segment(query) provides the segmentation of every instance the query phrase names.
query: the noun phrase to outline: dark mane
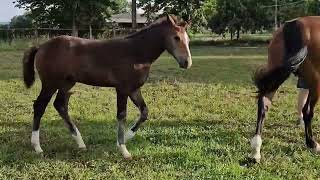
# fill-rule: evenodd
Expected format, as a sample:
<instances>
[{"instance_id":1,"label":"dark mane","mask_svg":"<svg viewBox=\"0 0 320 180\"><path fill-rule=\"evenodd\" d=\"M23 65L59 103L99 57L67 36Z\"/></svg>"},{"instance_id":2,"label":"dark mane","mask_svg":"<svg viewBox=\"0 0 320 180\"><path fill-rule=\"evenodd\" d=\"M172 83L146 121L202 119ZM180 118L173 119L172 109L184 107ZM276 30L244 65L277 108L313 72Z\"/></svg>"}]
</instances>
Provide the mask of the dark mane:
<instances>
[{"instance_id":1,"label":"dark mane","mask_svg":"<svg viewBox=\"0 0 320 180\"><path fill-rule=\"evenodd\" d=\"M160 18L155 21L149 25L143 28L142 28L138 31L125 37L127 39L135 37L140 35L146 32L151 30L152 29L160 26L167 22L167 18L168 17L164 16ZM176 18L175 16L170 16L175 20L176 22Z\"/></svg>"}]
</instances>

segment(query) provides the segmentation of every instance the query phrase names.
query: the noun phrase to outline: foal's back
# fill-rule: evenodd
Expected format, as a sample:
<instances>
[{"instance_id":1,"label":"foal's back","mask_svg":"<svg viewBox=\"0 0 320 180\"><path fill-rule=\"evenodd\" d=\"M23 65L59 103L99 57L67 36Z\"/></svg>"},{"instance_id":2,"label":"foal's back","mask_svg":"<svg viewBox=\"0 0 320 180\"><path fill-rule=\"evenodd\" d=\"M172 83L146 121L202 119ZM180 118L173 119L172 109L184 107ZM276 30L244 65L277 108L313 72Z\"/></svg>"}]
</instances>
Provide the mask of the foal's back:
<instances>
[{"instance_id":1,"label":"foal's back","mask_svg":"<svg viewBox=\"0 0 320 180\"><path fill-rule=\"evenodd\" d=\"M110 86L114 86L114 81L116 81L113 76L111 70L115 68L119 69L124 68L133 60L131 50L132 50L130 41L126 39L118 39L101 41L97 40L91 40L67 36L59 36L48 41L39 47L39 49L36 55L36 60L35 64L42 82L49 81L56 81L57 83L61 83L66 80L72 80L70 81L80 82L92 85ZM95 78L97 82L86 82Z\"/></svg>"}]
</instances>

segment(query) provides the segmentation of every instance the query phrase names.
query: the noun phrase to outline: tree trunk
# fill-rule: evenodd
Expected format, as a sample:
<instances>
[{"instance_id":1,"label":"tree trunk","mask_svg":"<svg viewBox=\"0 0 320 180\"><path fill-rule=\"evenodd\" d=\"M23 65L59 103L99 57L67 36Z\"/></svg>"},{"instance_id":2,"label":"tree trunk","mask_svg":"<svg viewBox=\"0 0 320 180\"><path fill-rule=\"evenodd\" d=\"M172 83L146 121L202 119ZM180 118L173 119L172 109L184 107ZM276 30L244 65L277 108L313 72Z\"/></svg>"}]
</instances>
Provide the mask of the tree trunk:
<instances>
[{"instance_id":1,"label":"tree trunk","mask_svg":"<svg viewBox=\"0 0 320 180\"><path fill-rule=\"evenodd\" d=\"M240 28L238 28L237 31L237 40L241 39L240 38Z\"/></svg>"},{"instance_id":2,"label":"tree trunk","mask_svg":"<svg viewBox=\"0 0 320 180\"><path fill-rule=\"evenodd\" d=\"M92 26L90 22L89 27L89 39L93 39L92 32Z\"/></svg>"},{"instance_id":3,"label":"tree trunk","mask_svg":"<svg viewBox=\"0 0 320 180\"><path fill-rule=\"evenodd\" d=\"M77 4L74 4L73 10L72 23L72 36L78 37L78 30L76 22L76 12Z\"/></svg>"},{"instance_id":4,"label":"tree trunk","mask_svg":"<svg viewBox=\"0 0 320 180\"><path fill-rule=\"evenodd\" d=\"M231 29L230 32L231 40L233 40L233 31Z\"/></svg>"},{"instance_id":5,"label":"tree trunk","mask_svg":"<svg viewBox=\"0 0 320 180\"><path fill-rule=\"evenodd\" d=\"M132 16L132 28L135 28L133 29L137 28L137 15L136 8L137 10L136 5L136 0L132 0L132 14L131 12Z\"/></svg>"}]
</instances>

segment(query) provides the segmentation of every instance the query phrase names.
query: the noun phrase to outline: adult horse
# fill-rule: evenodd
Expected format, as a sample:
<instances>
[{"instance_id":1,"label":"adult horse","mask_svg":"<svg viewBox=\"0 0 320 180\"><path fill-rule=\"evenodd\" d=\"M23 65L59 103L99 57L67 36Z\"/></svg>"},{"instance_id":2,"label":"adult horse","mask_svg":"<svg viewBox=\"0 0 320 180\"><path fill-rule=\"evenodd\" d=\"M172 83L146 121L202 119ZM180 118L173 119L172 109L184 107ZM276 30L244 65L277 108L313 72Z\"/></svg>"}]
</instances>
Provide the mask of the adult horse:
<instances>
[{"instance_id":1,"label":"adult horse","mask_svg":"<svg viewBox=\"0 0 320 180\"><path fill-rule=\"evenodd\" d=\"M319 98L320 92L320 78L319 74L320 70L320 17L302 17L287 22L275 32L268 48L268 62L265 67L257 71L254 78L255 83L258 89L258 107L256 131L255 135L251 141L252 152L249 157L258 162L261 158L260 151L262 143L261 134L262 128L266 113L269 109L271 104L272 98L275 92L284 81L293 73L304 79L305 83L309 88L309 95L303 109L303 118L305 126L305 132L306 144L308 148L311 148L318 152L320 151L320 146L313 137L311 125L315 106Z\"/></svg>"},{"instance_id":2,"label":"adult horse","mask_svg":"<svg viewBox=\"0 0 320 180\"><path fill-rule=\"evenodd\" d=\"M141 93L140 88L147 80L151 64L166 50L176 59L181 68L190 68L192 63L191 54L189 48L189 39L186 32L187 22L182 22L177 25L174 18L168 15L159 19L154 23L138 32L121 39L105 40L101 41L84 39L66 36L61 36L50 40L38 47L33 47L25 53L23 60L23 69L24 81L27 88L30 88L35 79L35 74L34 65L36 66L42 86L41 92L34 103L34 113L31 142L36 152L43 152L39 139L39 132L40 120L45 111L46 106L55 92L58 91L54 104L55 108L64 121L80 148L87 148L76 125L71 120L68 113L68 102L70 95L69 90L78 82L89 85L107 87L115 87L117 94L117 112L118 126L117 145L124 158L130 159L131 155L128 151L125 144L127 140L133 137L140 126L148 118L148 110ZM136 123L125 133L127 102L128 96L140 111L140 117Z\"/></svg>"}]
</instances>

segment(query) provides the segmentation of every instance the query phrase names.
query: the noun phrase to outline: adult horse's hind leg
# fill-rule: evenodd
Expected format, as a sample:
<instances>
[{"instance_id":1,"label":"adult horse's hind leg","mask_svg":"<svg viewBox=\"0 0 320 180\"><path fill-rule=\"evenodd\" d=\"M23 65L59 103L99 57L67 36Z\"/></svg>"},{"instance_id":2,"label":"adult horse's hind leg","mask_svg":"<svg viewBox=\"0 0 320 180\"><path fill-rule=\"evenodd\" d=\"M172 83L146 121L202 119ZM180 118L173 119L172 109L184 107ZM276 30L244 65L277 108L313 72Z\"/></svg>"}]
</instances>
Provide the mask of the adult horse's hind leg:
<instances>
[{"instance_id":1,"label":"adult horse's hind leg","mask_svg":"<svg viewBox=\"0 0 320 180\"><path fill-rule=\"evenodd\" d=\"M132 101L139 109L140 113L140 117L136 123L129 129L125 135L125 142L129 140L134 137L135 134L141 125L143 123L147 120L148 116L148 109L146 105L142 96L141 91L142 90L138 89L136 91L130 94L130 96L129 96Z\"/></svg>"},{"instance_id":2,"label":"adult horse's hind leg","mask_svg":"<svg viewBox=\"0 0 320 180\"><path fill-rule=\"evenodd\" d=\"M124 135L126 123L127 109L127 103L128 95L125 95L127 94L120 91L122 90L116 89L117 91L117 110L118 128L118 132L117 145L119 149L119 150L125 159L130 159L132 158L130 153L128 151L125 144L125 137L124 139L125 133Z\"/></svg>"},{"instance_id":3,"label":"adult horse's hind leg","mask_svg":"<svg viewBox=\"0 0 320 180\"><path fill-rule=\"evenodd\" d=\"M53 94L55 93L56 89L52 88L47 88L49 87L42 86L41 92L40 93L36 100L35 99L33 107L34 109L34 114L33 125L32 130L31 143L36 152L39 153L43 152L43 151L40 145L39 134L40 121L50 100Z\"/></svg>"},{"instance_id":4,"label":"adult horse's hind leg","mask_svg":"<svg viewBox=\"0 0 320 180\"><path fill-rule=\"evenodd\" d=\"M70 131L72 135L72 136L76 141L80 149L86 149L86 145L85 145L83 140L81 134L76 126L72 121L68 113L68 104L71 93L67 91L73 86L73 84L70 88L64 89L59 89L58 93L54 102L54 106L57 111L59 114L63 119L67 127Z\"/></svg>"},{"instance_id":5,"label":"adult horse's hind leg","mask_svg":"<svg viewBox=\"0 0 320 180\"><path fill-rule=\"evenodd\" d=\"M257 121L255 135L252 139L251 142L252 151L248 158L250 158L256 162L260 162L261 156L260 152L262 143L262 137L261 139L262 130L264 122L265 117L267 112L271 106L272 99L275 93L275 91L265 95L261 94L259 94L258 99L258 104Z\"/></svg>"},{"instance_id":6,"label":"adult horse's hind leg","mask_svg":"<svg viewBox=\"0 0 320 180\"><path fill-rule=\"evenodd\" d=\"M312 148L317 152L319 152L320 151L320 147L319 145L313 137L312 130L312 120L314 113L314 109L317 102L319 98L319 95L317 91L318 90L310 89L310 93L309 93L307 101L303 109L303 116L305 127L305 135L307 147Z\"/></svg>"}]
</instances>

